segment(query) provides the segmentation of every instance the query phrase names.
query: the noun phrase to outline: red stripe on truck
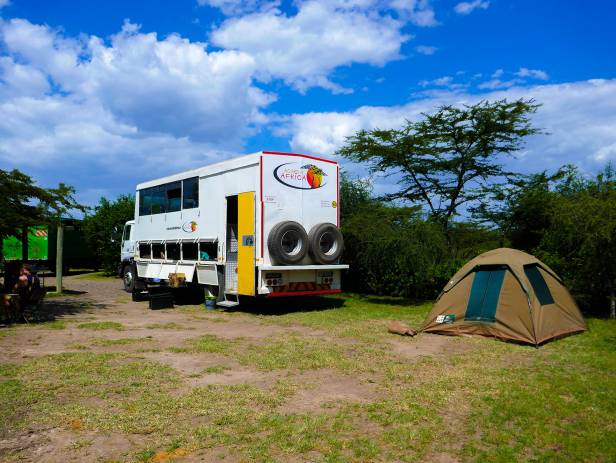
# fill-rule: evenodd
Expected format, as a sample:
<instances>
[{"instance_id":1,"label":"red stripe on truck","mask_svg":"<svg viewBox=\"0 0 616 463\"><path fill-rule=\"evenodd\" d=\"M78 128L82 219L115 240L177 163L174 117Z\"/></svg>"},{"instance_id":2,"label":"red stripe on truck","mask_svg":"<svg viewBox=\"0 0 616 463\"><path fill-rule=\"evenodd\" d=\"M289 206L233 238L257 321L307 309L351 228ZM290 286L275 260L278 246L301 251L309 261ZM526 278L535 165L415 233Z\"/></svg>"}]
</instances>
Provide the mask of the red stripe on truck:
<instances>
[{"instance_id":1,"label":"red stripe on truck","mask_svg":"<svg viewBox=\"0 0 616 463\"><path fill-rule=\"evenodd\" d=\"M326 290L304 291L281 292L273 293L268 293L266 297L281 297L293 296L316 295L330 294L339 293L343 292L339 289L329 289L331 290Z\"/></svg>"},{"instance_id":2,"label":"red stripe on truck","mask_svg":"<svg viewBox=\"0 0 616 463\"><path fill-rule=\"evenodd\" d=\"M330 160L313 156L309 155L293 153L280 152L268 151L263 151L263 154L284 155L289 156L302 157L329 163L336 164L338 163L335 161Z\"/></svg>"},{"instance_id":3,"label":"red stripe on truck","mask_svg":"<svg viewBox=\"0 0 616 463\"><path fill-rule=\"evenodd\" d=\"M260 191L261 213L261 235L260 239L261 247L261 257L263 260L264 254L264 213L263 190L263 159L261 155L260 160Z\"/></svg>"}]
</instances>

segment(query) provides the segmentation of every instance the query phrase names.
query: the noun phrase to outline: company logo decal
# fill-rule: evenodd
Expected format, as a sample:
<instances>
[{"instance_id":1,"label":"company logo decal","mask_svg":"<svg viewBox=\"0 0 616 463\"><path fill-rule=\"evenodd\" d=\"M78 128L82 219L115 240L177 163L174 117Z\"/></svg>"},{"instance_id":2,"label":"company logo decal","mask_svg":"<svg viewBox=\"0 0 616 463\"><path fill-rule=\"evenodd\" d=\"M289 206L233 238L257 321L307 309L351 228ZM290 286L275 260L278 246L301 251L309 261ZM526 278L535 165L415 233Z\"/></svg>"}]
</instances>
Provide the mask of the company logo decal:
<instances>
[{"instance_id":1,"label":"company logo decal","mask_svg":"<svg viewBox=\"0 0 616 463\"><path fill-rule=\"evenodd\" d=\"M276 180L286 186L297 189L308 190L317 189L327 184L324 179L327 175L324 171L314 164L301 165L297 163L285 163L276 167L273 173Z\"/></svg>"},{"instance_id":2,"label":"company logo decal","mask_svg":"<svg viewBox=\"0 0 616 463\"><path fill-rule=\"evenodd\" d=\"M187 222L182 225L182 229L184 232L191 233L196 231L197 229L197 223L194 221L191 221Z\"/></svg>"}]
</instances>

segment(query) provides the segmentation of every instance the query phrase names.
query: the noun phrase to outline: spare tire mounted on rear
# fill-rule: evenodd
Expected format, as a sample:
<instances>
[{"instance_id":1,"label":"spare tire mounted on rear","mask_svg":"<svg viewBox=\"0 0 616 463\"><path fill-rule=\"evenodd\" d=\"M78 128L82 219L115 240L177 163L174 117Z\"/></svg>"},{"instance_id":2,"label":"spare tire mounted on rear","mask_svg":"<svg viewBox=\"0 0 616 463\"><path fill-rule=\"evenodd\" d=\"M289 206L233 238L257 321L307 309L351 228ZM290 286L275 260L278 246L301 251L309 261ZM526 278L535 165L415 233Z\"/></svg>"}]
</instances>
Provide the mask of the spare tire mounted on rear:
<instances>
[{"instance_id":1,"label":"spare tire mounted on rear","mask_svg":"<svg viewBox=\"0 0 616 463\"><path fill-rule=\"evenodd\" d=\"M290 265L295 264L299 264L305 256L308 250L308 236L305 230L299 223L292 221L284 221L273 227L268 236L268 247L271 259L276 264Z\"/></svg>"},{"instance_id":2,"label":"spare tire mounted on rear","mask_svg":"<svg viewBox=\"0 0 616 463\"><path fill-rule=\"evenodd\" d=\"M310 254L314 261L318 264L333 264L337 262L343 250L343 238L339 228L330 223L322 223L312 227L309 234Z\"/></svg>"}]
</instances>

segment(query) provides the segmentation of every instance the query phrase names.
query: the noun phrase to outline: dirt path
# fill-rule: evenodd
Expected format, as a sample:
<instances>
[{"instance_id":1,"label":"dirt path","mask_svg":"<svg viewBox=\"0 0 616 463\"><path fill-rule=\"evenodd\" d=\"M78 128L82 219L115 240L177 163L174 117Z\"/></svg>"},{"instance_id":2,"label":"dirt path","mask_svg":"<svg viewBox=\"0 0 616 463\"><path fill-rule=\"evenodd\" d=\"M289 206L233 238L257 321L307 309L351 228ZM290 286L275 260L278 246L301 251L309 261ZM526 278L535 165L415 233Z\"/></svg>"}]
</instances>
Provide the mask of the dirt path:
<instances>
[{"instance_id":1,"label":"dirt path","mask_svg":"<svg viewBox=\"0 0 616 463\"><path fill-rule=\"evenodd\" d=\"M22 325L14 328L9 336L0 336L0 363L19 364L54 354L70 353L119 354L171 367L179 381L174 395L190 394L191 389L202 386L248 386L270 392L282 384L293 385L286 400L275 406L273 412L284 414L336 413L338 404L365 404L378 399L379 389L375 381L362 379L334 368L299 370L294 367L269 369L241 361L241 355L227 355L226 346L250 346L257 351L271 340L293 338L305 340L307 349L311 348L310 340L333 339L324 332L297 325L277 324L243 312L230 313L205 310L203 306L178 306L174 309L151 311L147 302L133 302L128 294L122 291L120 279L91 280L69 275L65 280L65 287L76 295L46 299L46 309L56 317L52 324ZM17 458L21 461L126 461L137 450L145 447L151 439L147 435L125 434L115 432L97 433L69 423L66 427L35 427L0 437L0 460ZM423 356L462 351L467 346L446 337L426 335L411 341L407 338L389 338L392 353L409 362L416 361ZM166 461L174 459L185 461L239 461L231 449L215 448L168 454L149 461ZM192 342L204 336L209 343L208 334L213 344L194 350ZM348 346L353 340L339 338L337 346Z\"/></svg>"}]
</instances>

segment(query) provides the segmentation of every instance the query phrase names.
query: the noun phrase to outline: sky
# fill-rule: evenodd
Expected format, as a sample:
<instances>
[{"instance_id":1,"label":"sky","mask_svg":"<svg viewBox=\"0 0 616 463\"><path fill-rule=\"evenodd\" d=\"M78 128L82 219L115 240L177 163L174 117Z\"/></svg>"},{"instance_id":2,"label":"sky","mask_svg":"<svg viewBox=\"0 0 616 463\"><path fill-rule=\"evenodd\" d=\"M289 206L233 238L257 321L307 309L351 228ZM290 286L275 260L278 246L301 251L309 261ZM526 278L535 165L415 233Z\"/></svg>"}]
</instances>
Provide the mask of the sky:
<instances>
[{"instance_id":1,"label":"sky","mask_svg":"<svg viewBox=\"0 0 616 463\"><path fill-rule=\"evenodd\" d=\"M503 160L509 169L527 173L554 169L571 162L587 175L594 175L616 156L616 4L607 1L555 0L175 0L93 1L0 0L0 169L18 169L32 176L38 183L49 188L63 182L76 187L79 201L94 205L102 195L109 198L133 192L137 183L251 152L269 150L298 152L337 159L351 175L366 176L366 170L335 155L347 137L362 129L395 128L445 104L470 104L482 100L532 98L542 105L532 121L546 133L530 137L515 158ZM375 178L376 192L394 189L393 179Z\"/></svg>"}]
</instances>

